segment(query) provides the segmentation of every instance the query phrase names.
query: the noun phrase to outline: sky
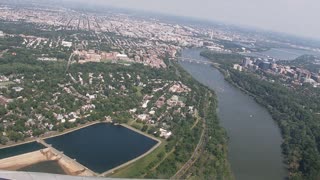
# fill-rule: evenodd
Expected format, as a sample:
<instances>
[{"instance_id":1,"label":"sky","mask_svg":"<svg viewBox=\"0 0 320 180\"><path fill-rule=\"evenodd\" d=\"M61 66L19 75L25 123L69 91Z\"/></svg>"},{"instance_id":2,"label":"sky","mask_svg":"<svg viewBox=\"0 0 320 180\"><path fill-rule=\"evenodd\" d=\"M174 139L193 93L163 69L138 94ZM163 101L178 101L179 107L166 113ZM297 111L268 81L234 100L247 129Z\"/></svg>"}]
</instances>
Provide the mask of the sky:
<instances>
[{"instance_id":1,"label":"sky","mask_svg":"<svg viewBox=\"0 0 320 180\"><path fill-rule=\"evenodd\" d=\"M320 25L319 21L320 17L320 0L88 0L63 0L66 1L74 1L83 2L89 4L103 4L109 6L154 12L172 15L187 16L204 19L205 20L219 21L236 25L241 25L279 32L283 32L295 35L320 39Z\"/></svg>"}]
</instances>

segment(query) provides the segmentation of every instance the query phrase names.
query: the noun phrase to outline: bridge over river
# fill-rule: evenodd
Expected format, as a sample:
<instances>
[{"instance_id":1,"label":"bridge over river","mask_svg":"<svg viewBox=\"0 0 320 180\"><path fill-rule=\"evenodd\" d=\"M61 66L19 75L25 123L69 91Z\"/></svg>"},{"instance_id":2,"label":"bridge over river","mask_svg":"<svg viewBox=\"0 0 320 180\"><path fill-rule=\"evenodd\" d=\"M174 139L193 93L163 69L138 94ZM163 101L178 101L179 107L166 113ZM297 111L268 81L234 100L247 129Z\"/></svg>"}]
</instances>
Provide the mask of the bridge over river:
<instances>
[{"instance_id":1,"label":"bridge over river","mask_svg":"<svg viewBox=\"0 0 320 180\"><path fill-rule=\"evenodd\" d=\"M195 63L199 64L212 65L219 65L216 63L204 60L192 58L190 57L176 57L175 60L184 62Z\"/></svg>"}]
</instances>

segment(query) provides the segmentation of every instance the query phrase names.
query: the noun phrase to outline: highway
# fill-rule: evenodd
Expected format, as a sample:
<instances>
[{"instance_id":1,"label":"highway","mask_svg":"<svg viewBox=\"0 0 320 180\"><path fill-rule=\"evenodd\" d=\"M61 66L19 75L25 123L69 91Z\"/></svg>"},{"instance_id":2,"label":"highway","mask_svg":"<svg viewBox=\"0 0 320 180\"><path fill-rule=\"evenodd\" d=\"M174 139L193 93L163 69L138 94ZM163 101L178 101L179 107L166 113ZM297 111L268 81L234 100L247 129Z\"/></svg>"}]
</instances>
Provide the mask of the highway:
<instances>
[{"instance_id":1,"label":"highway","mask_svg":"<svg viewBox=\"0 0 320 180\"><path fill-rule=\"evenodd\" d=\"M209 64L216 65L218 64L213 62L202 60L192 58L182 57L176 57L175 59L178 61L193 63L211 65Z\"/></svg>"}]
</instances>

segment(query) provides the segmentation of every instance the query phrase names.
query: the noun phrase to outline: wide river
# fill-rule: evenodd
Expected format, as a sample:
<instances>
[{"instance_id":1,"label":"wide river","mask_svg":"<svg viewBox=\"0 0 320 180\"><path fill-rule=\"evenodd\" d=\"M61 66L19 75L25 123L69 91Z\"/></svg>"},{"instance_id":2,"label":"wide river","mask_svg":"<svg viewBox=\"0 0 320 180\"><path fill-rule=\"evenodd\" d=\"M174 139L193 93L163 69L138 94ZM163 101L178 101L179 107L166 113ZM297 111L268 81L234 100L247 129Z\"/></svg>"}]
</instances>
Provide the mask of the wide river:
<instances>
[{"instance_id":1,"label":"wide river","mask_svg":"<svg viewBox=\"0 0 320 180\"><path fill-rule=\"evenodd\" d=\"M229 161L236 180L278 180L286 178L286 172L281 151L281 144L282 138L278 127L267 110L255 102L254 99L247 95L224 80L223 75L216 69L208 65L185 62L180 62L183 68L193 76L196 80L212 89L216 92L218 99L218 114L222 126L226 129L229 139ZM182 51L182 57L197 59L202 60L208 60L200 55L198 54L202 51L198 49L188 49Z\"/></svg>"}]
</instances>

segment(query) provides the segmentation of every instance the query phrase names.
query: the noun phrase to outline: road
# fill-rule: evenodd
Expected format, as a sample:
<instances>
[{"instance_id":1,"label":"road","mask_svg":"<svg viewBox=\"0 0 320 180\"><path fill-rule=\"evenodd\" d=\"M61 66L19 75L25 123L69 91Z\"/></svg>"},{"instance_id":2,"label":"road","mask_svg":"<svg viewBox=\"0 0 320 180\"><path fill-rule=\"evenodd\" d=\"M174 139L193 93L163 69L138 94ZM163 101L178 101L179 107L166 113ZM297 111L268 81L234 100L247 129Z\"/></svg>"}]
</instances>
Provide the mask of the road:
<instances>
[{"instance_id":1,"label":"road","mask_svg":"<svg viewBox=\"0 0 320 180\"><path fill-rule=\"evenodd\" d=\"M67 66L66 70L66 74L67 73L71 64L72 59L74 55L74 53L71 53L70 57L69 57Z\"/></svg>"}]
</instances>

